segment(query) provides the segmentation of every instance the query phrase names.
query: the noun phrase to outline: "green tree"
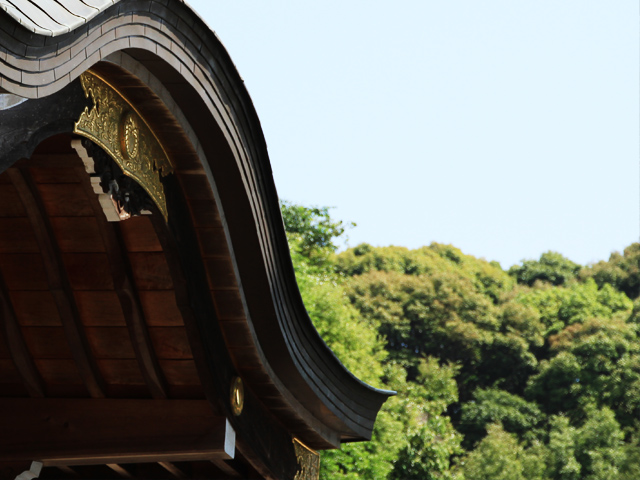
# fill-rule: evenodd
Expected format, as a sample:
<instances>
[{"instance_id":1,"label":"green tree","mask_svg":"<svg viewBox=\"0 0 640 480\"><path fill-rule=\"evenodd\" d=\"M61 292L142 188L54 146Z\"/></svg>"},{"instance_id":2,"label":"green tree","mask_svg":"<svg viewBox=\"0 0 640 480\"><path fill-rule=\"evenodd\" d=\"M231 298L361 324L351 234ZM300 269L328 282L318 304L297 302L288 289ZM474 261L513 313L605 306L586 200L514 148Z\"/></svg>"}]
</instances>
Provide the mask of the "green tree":
<instances>
[{"instance_id":1,"label":"green tree","mask_svg":"<svg viewBox=\"0 0 640 480\"><path fill-rule=\"evenodd\" d=\"M344 289L344 277L337 274L333 263L336 239L343 233L341 222L333 221L325 208L308 209L304 207L283 203L285 226L293 226L288 236L296 277L305 306L319 333L342 362L359 377L371 384L380 385L386 381L386 387L396 389L399 395L386 403L378 416L371 441L344 445L340 450L322 452L321 479L372 479L395 478L392 473L400 458L404 458L409 469L423 471L425 467L436 476L428 478L448 478L450 457L460 451L460 437L444 413L450 403L457 401L457 389L454 377L458 368L452 365L440 366L435 358L422 358L415 361L415 382L406 382L406 370L392 361L384 362L387 356L383 342L373 321L365 321L360 311L352 305ZM419 449L419 456L413 457L413 449Z\"/></svg>"},{"instance_id":2,"label":"green tree","mask_svg":"<svg viewBox=\"0 0 640 480\"><path fill-rule=\"evenodd\" d=\"M293 249L305 257L314 265L327 264L329 255L335 252L338 247L336 242L345 233L345 227L356 226L353 223L346 225L341 221L331 218L328 207L305 207L281 200L280 204L283 221L290 244Z\"/></svg>"},{"instance_id":3,"label":"green tree","mask_svg":"<svg viewBox=\"0 0 640 480\"><path fill-rule=\"evenodd\" d=\"M387 478L392 469L399 452L404 446L406 441L402 416L396 404L398 400L394 398L387 402L377 417L371 441L345 444L338 450L327 450L322 452L320 480L374 480Z\"/></svg>"},{"instance_id":4,"label":"green tree","mask_svg":"<svg viewBox=\"0 0 640 480\"><path fill-rule=\"evenodd\" d=\"M481 384L490 385L499 380L502 387L514 391L523 389L528 375L534 372L537 360L530 350L530 343L540 344L542 327L534 309L513 304L507 311L502 304L496 304L490 296L468 276L458 270L451 269L426 275L408 275L396 272L372 271L351 278L348 283L347 292L351 301L361 314L376 326L386 341L390 360L400 362L407 370L409 380L414 380L416 373L416 361L423 355L437 356L442 361L462 364L458 382L461 398L467 400L475 388Z\"/></svg>"},{"instance_id":5,"label":"green tree","mask_svg":"<svg viewBox=\"0 0 640 480\"><path fill-rule=\"evenodd\" d=\"M640 444L638 436L639 433L636 427L631 435L629 441L624 444L624 462L620 468L620 480L637 480L640 476Z\"/></svg>"},{"instance_id":6,"label":"green tree","mask_svg":"<svg viewBox=\"0 0 640 480\"><path fill-rule=\"evenodd\" d=\"M577 420L578 426L572 426L569 418L562 416L555 416L551 418L547 459L548 471L552 478L560 480L619 480L623 471L628 471L629 464L627 460L629 451L624 444L624 435L618 423L612 410L605 408L598 408L591 403L584 406L584 415Z\"/></svg>"},{"instance_id":7,"label":"green tree","mask_svg":"<svg viewBox=\"0 0 640 480\"><path fill-rule=\"evenodd\" d=\"M582 466L582 470L585 480L619 480L620 471L625 461L625 450L623 446L624 435L611 410L607 408L598 409L590 404L586 409L587 417L582 426L577 430L576 443L576 457Z\"/></svg>"},{"instance_id":8,"label":"green tree","mask_svg":"<svg viewBox=\"0 0 640 480\"><path fill-rule=\"evenodd\" d=\"M405 430L406 440L405 445L400 450L388 480L453 480L459 478L451 471L451 457L463 453L460 445L461 437L454 429L449 418L443 414L449 405L458 400L457 386L454 378L459 368L452 364L440 366L436 358L430 357L419 361L417 382L408 382L400 394L399 404L407 422Z\"/></svg>"},{"instance_id":9,"label":"green tree","mask_svg":"<svg viewBox=\"0 0 640 480\"><path fill-rule=\"evenodd\" d=\"M513 433L523 438L525 434L538 426L544 417L538 406L534 403L528 402L519 396L511 394L503 390L492 388L485 389L479 388L473 393L473 399L462 406L462 410L459 429L465 436L465 443L469 446L473 445L484 436L488 425L496 423L500 423L506 431Z\"/></svg>"},{"instance_id":10,"label":"green tree","mask_svg":"<svg viewBox=\"0 0 640 480\"><path fill-rule=\"evenodd\" d=\"M551 478L558 480L579 480L581 476L582 467L576 458L576 446L577 430L570 423L568 418L564 416L553 416L550 421L550 427L548 449L546 460Z\"/></svg>"},{"instance_id":11,"label":"green tree","mask_svg":"<svg viewBox=\"0 0 640 480\"><path fill-rule=\"evenodd\" d=\"M336 248L335 242L343 233L342 222L335 221L329 216L327 208L308 208L282 201L281 205L293 263L300 292L308 313L316 328L325 341L344 365L357 376L368 383L379 386L384 372L382 361L386 355L382 341L378 336L376 329L370 326L350 303L344 291L342 280L334 272L331 257ZM379 413L371 442L349 445L340 450L322 452L321 478L328 479L384 478L391 470L398 451L403 445L401 433L403 425L396 415L385 410Z\"/></svg>"},{"instance_id":12,"label":"green tree","mask_svg":"<svg viewBox=\"0 0 640 480\"><path fill-rule=\"evenodd\" d=\"M578 411L585 404L592 403L613 409L619 421L626 426L632 426L640 413L640 347L638 343L637 326L619 319L593 319L584 323L570 326L557 335L550 337L551 352L556 355L549 360L542 362L539 373L531 377L527 392L529 398L536 401L549 413L553 413Z\"/></svg>"},{"instance_id":13,"label":"green tree","mask_svg":"<svg viewBox=\"0 0 640 480\"><path fill-rule=\"evenodd\" d=\"M572 410L576 408L582 391L582 386L580 385L582 369L578 359L572 354L568 352L562 352L548 361L543 361L540 366L540 372L531 378L526 393L528 398L536 402L548 413Z\"/></svg>"},{"instance_id":14,"label":"green tree","mask_svg":"<svg viewBox=\"0 0 640 480\"><path fill-rule=\"evenodd\" d=\"M371 442L349 444L322 454L321 479L454 480L635 480L640 475L640 329L640 244L634 244L605 262L583 268L556 253L547 251L538 261L526 261L504 273L499 264L475 258L450 245L434 244L413 250L402 247L374 247L366 243L336 254L345 225L331 218L328 209L283 203L283 215L299 287L308 312L321 335L347 368L369 383L398 391L398 395L387 402L379 414Z\"/></svg>"},{"instance_id":15,"label":"green tree","mask_svg":"<svg viewBox=\"0 0 640 480\"><path fill-rule=\"evenodd\" d=\"M518 442L516 436L505 431L499 423L488 426L488 434L461 462L465 480L526 480L524 466L522 461L524 454L524 449Z\"/></svg>"},{"instance_id":16,"label":"green tree","mask_svg":"<svg viewBox=\"0 0 640 480\"><path fill-rule=\"evenodd\" d=\"M564 285L574 279L582 267L556 252L549 251L542 254L539 260L524 260L521 266L514 266L509 269L509 274L516 278L518 283L532 286L536 281L547 282L553 285Z\"/></svg>"},{"instance_id":17,"label":"green tree","mask_svg":"<svg viewBox=\"0 0 640 480\"><path fill-rule=\"evenodd\" d=\"M464 254L458 249L450 245L433 243L429 246L411 250L404 247L391 246L387 247L373 247L367 244L361 244L340 254L337 259L337 267L340 272L348 276L354 276L376 271L385 272L395 272L401 274L416 276L452 272L469 279L477 290L497 301L501 294L511 289L514 282L495 262L489 262Z\"/></svg>"},{"instance_id":18,"label":"green tree","mask_svg":"<svg viewBox=\"0 0 640 480\"><path fill-rule=\"evenodd\" d=\"M593 317L608 318L618 315L626 318L631 313L633 306L632 302L622 293L607 285L600 289L593 280L589 279L583 283L574 283L567 287L553 287L549 285L541 285L532 289L520 289L513 300L519 303L534 308L539 312L540 319L547 329L546 335L560 332L565 326L577 323L583 323Z\"/></svg>"},{"instance_id":19,"label":"green tree","mask_svg":"<svg viewBox=\"0 0 640 480\"><path fill-rule=\"evenodd\" d=\"M435 358L427 358L420 362L418 382L406 382L404 368L392 363L387 365L385 375L389 380L389 387L398 390L398 396L388 401L379 415L371 442L344 445L340 450L323 452L321 479L378 479L401 480L458 479L450 471L451 457L461 453L460 443L461 437L454 429L448 417L443 414L447 406L457 400L457 390L454 377L458 367L451 365L440 366Z\"/></svg>"},{"instance_id":20,"label":"green tree","mask_svg":"<svg viewBox=\"0 0 640 480\"><path fill-rule=\"evenodd\" d=\"M623 254L616 252L612 253L608 261L601 261L593 265L582 270L580 275L585 278L593 278L597 284L601 287L608 284L623 292L631 299L637 299L640 295L640 243L634 243L623 250Z\"/></svg>"}]
</instances>

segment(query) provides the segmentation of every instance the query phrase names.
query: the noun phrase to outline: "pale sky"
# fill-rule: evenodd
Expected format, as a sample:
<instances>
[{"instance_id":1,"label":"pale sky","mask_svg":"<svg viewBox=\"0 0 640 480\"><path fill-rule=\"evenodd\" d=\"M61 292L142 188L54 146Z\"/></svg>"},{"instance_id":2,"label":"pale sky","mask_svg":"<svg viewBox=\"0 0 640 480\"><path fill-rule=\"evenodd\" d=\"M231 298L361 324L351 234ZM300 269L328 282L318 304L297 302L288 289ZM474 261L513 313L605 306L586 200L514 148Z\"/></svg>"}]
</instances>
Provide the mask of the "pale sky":
<instances>
[{"instance_id":1,"label":"pale sky","mask_svg":"<svg viewBox=\"0 0 640 480\"><path fill-rule=\"evenodd\" d=\"M499 261L504 268L552 249L582 264L608 258L610 253L638 240L640 233L639 12L637 0L502 0L430 1L325 0L318 2L255 0L187 0L223 41L245 82L256 108L266 139L279 197L305 205L334 206L333 217L358 223L349 233L351 247L363 242L375 245L401 245L414 248L436 242L452 244L473 255Z\"/></svg>"}]
</instances>

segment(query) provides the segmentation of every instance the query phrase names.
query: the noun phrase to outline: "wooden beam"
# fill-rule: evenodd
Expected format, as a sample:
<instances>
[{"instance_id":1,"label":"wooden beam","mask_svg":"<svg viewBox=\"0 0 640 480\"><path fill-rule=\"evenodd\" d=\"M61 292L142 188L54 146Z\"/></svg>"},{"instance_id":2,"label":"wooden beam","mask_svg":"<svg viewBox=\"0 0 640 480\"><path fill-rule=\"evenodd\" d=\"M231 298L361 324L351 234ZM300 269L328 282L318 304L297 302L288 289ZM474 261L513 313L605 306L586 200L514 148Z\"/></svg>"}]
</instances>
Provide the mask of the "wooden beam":
<instances>
[{"instance_id":1,"label":"wooden beam","mask_svg":"<svg viewBox=\"0 0 640 480\"><path fill-rule=\"evenodd\" d=\"M50 289L58 309L66 336L70 346L74 359L84 383L90 395L95 398L105 397L104 381L101 376L86 339L73 294L53 231L36 186L31 179L27 170L19 170L15 168L9 168L7 172L26 210L40 249Z\"/></svg>"},{"instance_id":2,"label":"wooden beam","mask_svg":"<svg viewBox=\"0 0 640 480\"><path fill-rule=\"evenodd\" d=\"M107 221L98 197L94 191L89 175L84 168L75 167L79 178L92 206L108 257L114 285L126 322L139 366L148 387L153 398L163 399L168 398L168 388L166 380L160 366L149 334L140 300L133 279L125 248L121 239L116 233L114 224ZM78 141L74 140L72 145L84 162L92 161L86 150Z\"/></svg>"},{"instance_id":3,"label":"wooden beam","mask_svg":"<svg viewBox=\"0 0 640 480\"><path fill-rule=\"evenodd\" d=\"M60 466L189 461L210 461L217 458L230 460L235 454L235 433L226 418L214 415L211 406L205 400L80 399L17 399L1 398L0 411L9 412L0 431L0 461L39 460L46 466Z\"/></svg>"},{"instance_id":4,"label":"wooden beam","mask_svg":"<svg viewBox=\"0 0 640 480\"><path fill-rule=\"evenodd\" d=\"M45 385L29 351L25 341L5 284L4 279L0 271L0 316L8 349L18 372L21 377L28 392L31 397L45 397Z\"/></svg>"}]
</instances>

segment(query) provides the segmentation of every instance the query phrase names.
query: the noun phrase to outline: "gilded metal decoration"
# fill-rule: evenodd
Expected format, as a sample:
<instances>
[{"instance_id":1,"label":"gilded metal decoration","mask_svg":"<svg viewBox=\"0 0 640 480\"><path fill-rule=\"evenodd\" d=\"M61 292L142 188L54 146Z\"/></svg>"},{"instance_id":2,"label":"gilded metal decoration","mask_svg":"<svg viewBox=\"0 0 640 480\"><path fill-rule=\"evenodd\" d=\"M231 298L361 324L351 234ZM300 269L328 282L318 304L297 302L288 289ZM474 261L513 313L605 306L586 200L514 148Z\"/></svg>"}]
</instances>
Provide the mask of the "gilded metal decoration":
<instances>
[{"instance_id":1,"label":"gilded metal decoration","mask_svg":"<svg viewBox=\"0 0 640 480\"><path fill-rule=\"evenodd\" d=\"M236 377L232 383L231 392L231 398L230 396L232 410L234 415L238 416L242 413L244 405L244 387L241 378Z\"/></svg>"},{"instance_id":2,"label":"gilded metal decoration","mask_svg":"<svg viewBox=\"0 0 640 480\"><path fill-rule=\"evenodd\" d=\"M297 439L293 439L294 448L299 468L293 480L318 480L320 472L320 457L318 453L305 445Z\"/></svg>"},{"instance_id":3,"label":"gilded metal decoration","mask_svg":"<svg viewBox=\"0 0 640 480\"><path fill-rule=\"evenodd\" d=\"M151 129L131 104L108 82L93 72L88 71L79 76L86 96L91 98L93 102L91 109L86 108L74 126L74 132L89 139L101 147L111 157L127 176L133 179L147 192L167 221L168 215L164 190L160 177L173 173L173 168L167 155Z\"/></svg>"},{"instance_id":4,"label":"gilded metal decoration","mask_svg":"<svg viewBox=\"0 0 640 480\"><path fill-rule=\"evenodd\" d=\"M128 161L136 158L138 154L139 140L139 129L134 116L131 112L127 112L122 116L121 125L120 138L122 154Z\"/></svg>"}]
</instances>

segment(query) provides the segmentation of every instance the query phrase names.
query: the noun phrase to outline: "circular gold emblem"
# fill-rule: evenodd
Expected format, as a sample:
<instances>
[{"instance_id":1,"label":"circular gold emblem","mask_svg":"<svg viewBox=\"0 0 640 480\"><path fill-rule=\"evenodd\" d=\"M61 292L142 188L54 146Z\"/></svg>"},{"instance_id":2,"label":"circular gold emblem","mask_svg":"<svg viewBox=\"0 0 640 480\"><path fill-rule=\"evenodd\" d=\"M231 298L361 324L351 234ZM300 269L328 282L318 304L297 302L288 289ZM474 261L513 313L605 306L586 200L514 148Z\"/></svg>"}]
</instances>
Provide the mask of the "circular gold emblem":
<instances>
[{"instance_id":1,"label":"circular gold emblem","mask_svg":"<svg viewBox=\"0 0 640 480\"><path fill-rule=\"evenodd\" d=\"M122 117L120 125L120 134L121 152L125 159L131 160L137 158L139 147L139 131L136 119L131 112L127 112Z\"/></svg>"},{"instance_id":2,"label":"circular gold emblem","mask_svg":"<svg viewBox=\"0 0 640 480\"><path fill-rule=\"evenodd\" d=\"M231 392L231 398L230 396L232 410L235 416L239 416L242 412L244 404L244 389L242 379L236 376L232 383Z\"/></svg>"}]
</instances>

